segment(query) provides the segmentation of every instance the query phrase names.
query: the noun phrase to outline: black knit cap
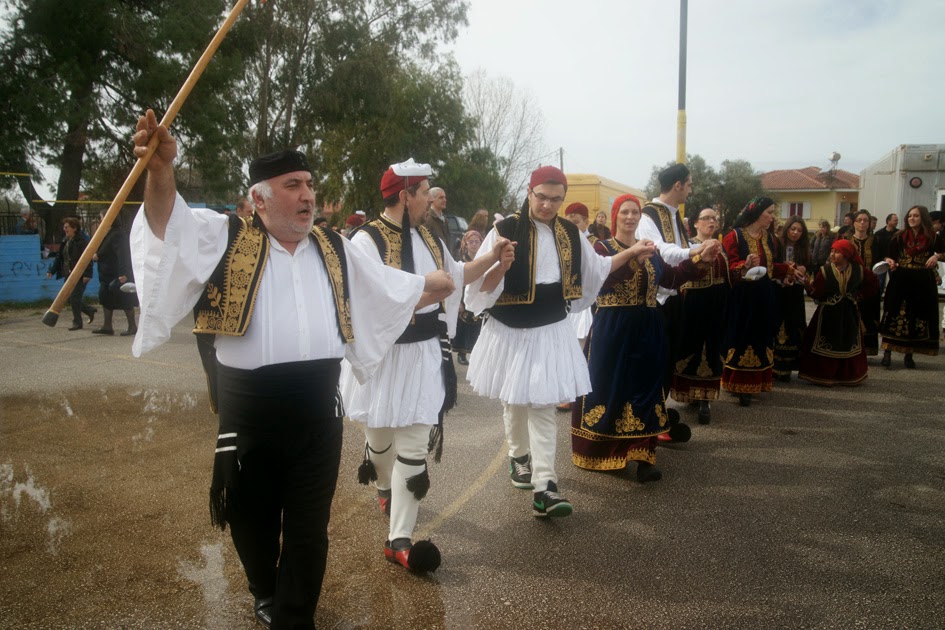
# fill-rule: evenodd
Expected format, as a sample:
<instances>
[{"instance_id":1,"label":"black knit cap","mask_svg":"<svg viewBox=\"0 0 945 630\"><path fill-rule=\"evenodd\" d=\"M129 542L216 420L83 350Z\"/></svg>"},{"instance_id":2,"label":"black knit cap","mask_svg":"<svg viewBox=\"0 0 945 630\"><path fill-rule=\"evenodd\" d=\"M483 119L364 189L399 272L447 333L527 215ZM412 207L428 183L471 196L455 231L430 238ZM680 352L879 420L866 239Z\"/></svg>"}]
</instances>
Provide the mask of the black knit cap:
<instances>
[{"instance_id":1,"label":"black knit cap","mask_svg":"<svg viewBox=\"0 0 945 630\"><path fill-rule=\"evenodd\" d=\"M311 169L304 153L299 151L286 149L258 157L251 162L249 167L250 181L251 186L280 175L297 171L305 171L311 173Z\"/></svg>"},{"instance_id":2,"label":"black knit cap","mask_svg":"<svg viewBox=\"0 0 945 630\"><path fill-rule=\"evenodd\" d=\"M676 182L684 182L690 175L689 169L683 164L678 163L670 166L665 169L658 174L658 180L662 189L667 190L671 188Z\"/></svg>"}]
</instances>

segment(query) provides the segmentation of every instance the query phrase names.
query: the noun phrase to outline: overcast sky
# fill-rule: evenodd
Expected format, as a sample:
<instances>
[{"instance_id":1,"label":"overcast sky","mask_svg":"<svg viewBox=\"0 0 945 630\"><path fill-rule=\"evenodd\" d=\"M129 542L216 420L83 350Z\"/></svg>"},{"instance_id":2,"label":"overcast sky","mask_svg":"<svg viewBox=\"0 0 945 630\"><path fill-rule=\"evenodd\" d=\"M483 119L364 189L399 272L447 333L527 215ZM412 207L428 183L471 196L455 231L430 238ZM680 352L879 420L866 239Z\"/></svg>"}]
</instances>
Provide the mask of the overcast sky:
<instances>
[{"instance_id":1,"label":"overcast sky","mask_svg":"<svg viewBox=\"0 0 945 630\"><path fill-rule=\"evenodd\" d=\"M945 0L690 0L688 25L687 152L701 155L716 168L725 159L748 159L757 170L814 166L826 168L831 151L842 154L838 167L857 172L901 144L945 143ZM505 75L538 97L546 123L547 150L564 147L565 171L594 173L638 187L646 185L652 165L675 159L679 17L679 0L470 0L469 25L451 48L465 73L482 67L489 75Z\"/></svg>"}]
</instances>

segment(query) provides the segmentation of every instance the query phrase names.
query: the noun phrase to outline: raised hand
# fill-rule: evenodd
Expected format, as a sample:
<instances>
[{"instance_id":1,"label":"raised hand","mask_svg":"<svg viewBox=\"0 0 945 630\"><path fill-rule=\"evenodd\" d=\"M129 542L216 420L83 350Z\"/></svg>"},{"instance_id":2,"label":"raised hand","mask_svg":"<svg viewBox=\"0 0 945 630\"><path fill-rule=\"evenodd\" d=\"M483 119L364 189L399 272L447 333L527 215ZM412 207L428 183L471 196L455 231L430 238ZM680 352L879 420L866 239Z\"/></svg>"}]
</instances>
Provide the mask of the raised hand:
<instances>
[{"instance_id":1,"label":"raised hand","mask_svg":"<svg viewBox=\"0 0 945 630\"><path fill-rule=\"evenodd\" d=\"M153 110L148 109L145 115L139 117L135 132L133 136L135 156L139 158L144 157L147 152L147 145L154 133L158 135L159 143L147 166L147 171L157 171L169 168L172 164L177 155L177 142L164 125L159 125Z\"/></svg>"}]
</instances>

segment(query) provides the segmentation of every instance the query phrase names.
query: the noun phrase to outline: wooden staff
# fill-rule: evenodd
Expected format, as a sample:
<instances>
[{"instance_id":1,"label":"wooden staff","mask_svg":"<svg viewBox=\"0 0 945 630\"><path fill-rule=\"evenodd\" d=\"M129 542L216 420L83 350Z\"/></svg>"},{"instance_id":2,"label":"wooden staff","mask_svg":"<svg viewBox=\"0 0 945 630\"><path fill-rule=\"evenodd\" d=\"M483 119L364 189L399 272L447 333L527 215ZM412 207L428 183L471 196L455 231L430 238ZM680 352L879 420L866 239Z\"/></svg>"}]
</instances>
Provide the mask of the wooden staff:
<instances>
[{"instance_id":1,"label":"wooden staff","mask_svg":"<svg viewBox=\"0 0 945 630\"><path fill-rule=\"evenodd\" d=\"M87 268L121 208L158 146L158 135L154 134L147 146L147 153L138 159L102 220L99 228L92 237L83 254L75 265L51 306L43 316L42 322L51 327L56 325L61 311L71 295L77 283L81 281L83 271ZM166 112L160 123L169 128L180 109L228 32L249 0L237 0L235 5L197 62Z\"/></svg>"}]
</instances>

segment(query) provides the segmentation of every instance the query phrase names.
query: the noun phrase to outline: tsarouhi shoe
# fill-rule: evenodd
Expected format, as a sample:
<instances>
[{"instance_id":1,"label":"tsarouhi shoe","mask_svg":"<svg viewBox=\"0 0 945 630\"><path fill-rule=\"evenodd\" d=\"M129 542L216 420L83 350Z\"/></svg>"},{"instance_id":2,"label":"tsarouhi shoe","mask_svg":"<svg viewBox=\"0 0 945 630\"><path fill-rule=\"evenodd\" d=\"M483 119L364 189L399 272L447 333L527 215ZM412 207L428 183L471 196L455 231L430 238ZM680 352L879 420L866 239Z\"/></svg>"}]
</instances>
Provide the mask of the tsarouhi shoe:
<instances>
[{"instance_id":1,"label":"tsarouhi shoe","mask_svg":"<svg viewBox=\"0 0 945 630\"><path fill-rule=\"evenodd\" d=\"M404 538L399 538L392 541L386 541L384 551L385 558L390 562L398 564L415 573L433 572L441 565L441 556L438 548L430 540L419 541L415 544L411 543L410 539Z\"/></svg>"},{"instance_id":2,"label":"tsarouhi shoe","mask_svg":"<svg viewBox=\"0 0 945 630\"><path fill-rule=\"evenodd\" d=\"M254 604L254 615L259 624L266 628L271 628L273 600L272 596L267 598L256 598Z\"/></svg>"}]
</instances>

